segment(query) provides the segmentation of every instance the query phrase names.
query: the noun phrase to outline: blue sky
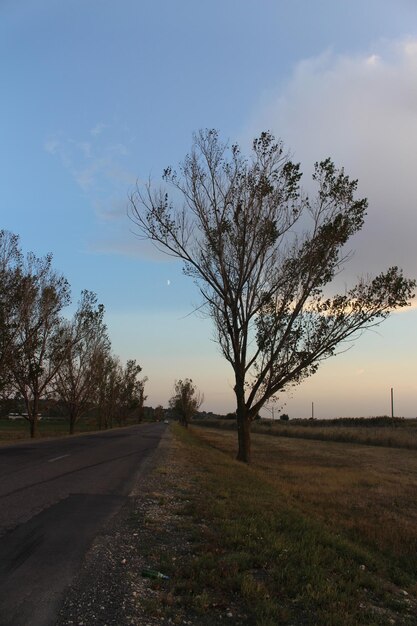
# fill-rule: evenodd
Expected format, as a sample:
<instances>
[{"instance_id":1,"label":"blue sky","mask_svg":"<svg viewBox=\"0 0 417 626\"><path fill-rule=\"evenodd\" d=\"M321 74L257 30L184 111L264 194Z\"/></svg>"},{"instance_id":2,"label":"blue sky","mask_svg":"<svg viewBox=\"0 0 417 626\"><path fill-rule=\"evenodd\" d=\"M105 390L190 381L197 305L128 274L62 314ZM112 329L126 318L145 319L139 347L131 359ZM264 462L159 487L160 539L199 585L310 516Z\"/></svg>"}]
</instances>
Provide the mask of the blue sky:
<instances>
[{"instance_id":1,"label":"blue sky","mask_svg":"<svg viewBox=\"0 0 417 626\"><path fill-rule=\"evenodd\" d=\"M367 225L352 245L357 251L342 280L349 284L359 273L375 273L397 263L411 276L417 277L417 254L415 248L417 188L415 173L417 134L417 4L412 0L286 0L214 0L207 2L176 0L66 0L0 0L0 73L2 85L0 103L0 203L1 227L20 234L23 250L54 254L55 266L66 275L72 286L74 302L83 288L93 289L105 305L114 351L123 358L137 358L148 378L149 404L167 403L175 378L192 377L205 395L205 410L227 411L234 409L232 373L213 342L210 322L188 314L200 303L196 292L177 264L158 255L134 236L126 214L127 196L136 180L158 179L164 166L178 164L189 148L193 131L216 126L224 137L248 146L255 133L268 128L283 139L308 176L314 161L330 156L360 181L360 192L370 199ZM317 416L388 414L390 386L394 386L397 414L417 416L417 375L414 354L417 343L417 308L394 316L375 331L360 338L353 348L323 365L318 373L284 400L290 416L309 416L313 400Z\"/></svg>"}]
</instances>

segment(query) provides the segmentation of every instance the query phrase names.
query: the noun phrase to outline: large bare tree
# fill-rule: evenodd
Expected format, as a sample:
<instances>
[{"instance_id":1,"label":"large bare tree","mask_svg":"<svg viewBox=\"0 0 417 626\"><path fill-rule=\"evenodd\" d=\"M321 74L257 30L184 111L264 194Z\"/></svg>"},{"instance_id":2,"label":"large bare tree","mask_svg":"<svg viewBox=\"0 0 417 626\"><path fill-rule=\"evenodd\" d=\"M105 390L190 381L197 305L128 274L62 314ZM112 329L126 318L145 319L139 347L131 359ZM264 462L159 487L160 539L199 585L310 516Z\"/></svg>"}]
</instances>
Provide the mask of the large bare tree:
<instances>
[{"instance_id":1,"label":"large bare tree","mask_svg":"<svg viewBox=\"0 0 417 626\"><path fill-rule=\"evenodd\" d=\"M137 187L131 196L130 215L141 235L169 254L182 260L185 271L197 284L208 312L214 321L218 343L234 371L239 445L237 459L250 462L250 424L265 403L282 391L316 372L320 362L333 355L340 342L357 337L361 331L381 322L394 308L407 306L416 282L405 278L396 266L372 279L362 279L352 288L339 295L330 295L329 284L348 259L346 243L363 225L368 201L356 197L357 181L351 179L328 159L316 164L313 177L317 190L315 198L310 198L301 190L299 165L292 162L281 143L267 132L254 141L250 157L245 159L237 145L228 146L220 141L217 131L207 130L195 135L192 149L177 172L168 167L164 172L165 188L154 188L150 183L143 188Z\"/></svg>"}]
</instances>

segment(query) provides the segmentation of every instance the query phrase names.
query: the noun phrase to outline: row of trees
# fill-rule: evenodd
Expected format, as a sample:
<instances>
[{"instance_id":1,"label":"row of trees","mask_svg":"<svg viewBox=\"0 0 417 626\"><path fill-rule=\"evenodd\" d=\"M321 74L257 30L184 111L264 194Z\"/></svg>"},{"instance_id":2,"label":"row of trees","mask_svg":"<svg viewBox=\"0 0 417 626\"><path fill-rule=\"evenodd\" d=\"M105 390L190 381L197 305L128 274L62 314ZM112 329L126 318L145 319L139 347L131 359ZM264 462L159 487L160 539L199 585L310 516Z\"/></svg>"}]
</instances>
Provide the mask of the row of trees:
<instances>
[{"instance_id":1,"label":"row of trees","mask_svg":"<svg viewBox=\"0 0 417 626\"><path fill-rule=\"evenodd\" d=\"M140 422L143 415L145 378L138 378L142 368L132 359L124 365L112 354L110 341L104 319L104 306L98 303L96 294L87 290L82 291L76 311L70 320L62 314L70 302L70 287L68 281L52 267L52 255L38 257L32 253L23 256L17 235L1 230L0 235L0 394L3 399L13 397L23 401L32 437L36 437L41 400L48 398L58 401L65 408L71 434L81 416L93 407L97 407L99 428L111 427L114 418L120 423L134 412Z\"/></svg>"}]
</instances>

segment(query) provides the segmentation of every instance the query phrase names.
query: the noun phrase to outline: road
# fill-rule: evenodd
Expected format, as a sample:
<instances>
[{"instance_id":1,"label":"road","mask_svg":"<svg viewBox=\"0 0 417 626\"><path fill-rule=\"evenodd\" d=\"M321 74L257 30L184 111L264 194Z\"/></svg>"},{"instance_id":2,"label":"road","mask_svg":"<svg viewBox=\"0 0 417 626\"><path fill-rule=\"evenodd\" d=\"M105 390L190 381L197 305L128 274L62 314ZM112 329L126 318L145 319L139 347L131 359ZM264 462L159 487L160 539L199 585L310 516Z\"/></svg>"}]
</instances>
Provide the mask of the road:
<instances>
[{"instance_id":1,"label":"road","mask_svg":"<svg viewBox=\"0 0 417 626\"><path fill-rule=\"evenodd\" d=\"M147 424L139 426L62 439L27 443L0 448L0 626L48 626L53 624L65 590L79 570L84 556L101 527L123 506L143 464L156 448L166 427L162 424Z\"/></svg>"}]
</instances>

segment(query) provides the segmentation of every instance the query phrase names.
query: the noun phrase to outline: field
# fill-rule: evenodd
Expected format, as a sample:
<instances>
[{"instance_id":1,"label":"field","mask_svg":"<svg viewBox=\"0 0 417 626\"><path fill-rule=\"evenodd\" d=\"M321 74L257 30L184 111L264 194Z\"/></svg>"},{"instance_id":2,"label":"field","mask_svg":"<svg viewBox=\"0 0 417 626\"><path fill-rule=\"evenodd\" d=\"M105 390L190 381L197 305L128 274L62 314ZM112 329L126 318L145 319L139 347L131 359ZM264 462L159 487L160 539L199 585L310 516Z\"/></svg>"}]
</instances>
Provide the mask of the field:
<instances>
[{"instance_id":1,"label":"field","mask_svg":"<svg viewBox=\"0 0 417 626\"><path fill-rule=\"evenodd\" d=\"M253 433L267 434L279 437L285 437L344 442L387 447L397 447L413 449L417 449L417 419L405 419L381 417L382 418L343 418L332 420L293 420L289 422L275 421L275 422L264 420L254 423L252 429ZM235 422L230 420L201 420L198 425L226 429L236 429Z\"/></svg>"},{"instance_id":2,"label":"field","mask_svg":"<svg viewBox=\"0 0 417 626\"><path fill-rule=\"evenodd\" d=\"M25 420L12 420L5 418L0 418L0 445L19 441L30 440L29 423ZM42 419L39 423L39 429L38 438L57 437L68 435L69 425L66 419ZM76 433L88 432L97 430L97 424L96 420L91 420L85 419L78 422L76 428Z\"/></svg>"},{"instance_id":3,"label":"field","mask_svg":"<svg viewBox=\"0 0 417 626\"><path fill-rule=\"evenodd\" d=\"M172 581L156 603L158 615L175 620L181 610L194 617L193 624L219 624L229 609L235 624L277 625L348 626L393 624L414 626L417 622L417 454L411 450L255 434L253 438L253 465L248 467L235 461L236 435L234 431L193 427L188 432L175 425L175 455L161 477L160 502L164 502L164 481L177 491L176 533L182 535L181 546L191 545L191 550L180 555L169 542L160 551L154 550L155 566L162 564ZM164 542L164 531L161 527L159 541ZM171 521L169 535L175 534Z\"/></svg>"}]
</instances>

